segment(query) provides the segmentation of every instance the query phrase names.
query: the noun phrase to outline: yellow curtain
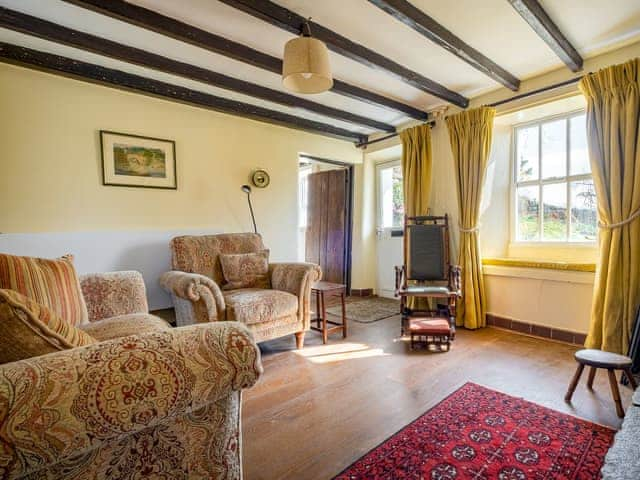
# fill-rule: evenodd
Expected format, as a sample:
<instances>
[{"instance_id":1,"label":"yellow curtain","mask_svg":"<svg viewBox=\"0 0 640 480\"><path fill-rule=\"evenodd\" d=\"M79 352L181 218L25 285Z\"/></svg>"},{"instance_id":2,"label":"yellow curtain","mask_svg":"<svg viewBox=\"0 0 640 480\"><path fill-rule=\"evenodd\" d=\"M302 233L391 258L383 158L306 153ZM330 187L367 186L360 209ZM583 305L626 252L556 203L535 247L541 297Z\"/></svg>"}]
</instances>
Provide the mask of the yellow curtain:
<instances>
[{"instance_id":1,"label":"yellow curtain","mask_svg":"<svg viewBox=\"0 0 640 480\"><path fill-rule=\"evenodd\" d=\"M405 215L410 216L427 215L431 183L432 158L431 135L431 127L427 125L420 125L400 132L403 149L402 159L401 163L403 176L403 191ZM412 309L423 310L429 307L428 298L409 298L407 306Z\"/></svg>"},{"instance_id":2,"label":"yellow curtain","mask_svg":"<svg viewBox=\"0 0 640 480\"><path fill-rule=\"evenodd\" d=\"M640 110L640 58L621 64L584 76L579 85L587 100L587 135L590 160L596 193L599 222L599 259L597 265L590 328L585 345L590 348L596 348L618 353L627 353L635 315L640 301L640 136L639 132Z\"/></svg>"},{"instance_id":3,"label":"yellow curtain","mask_svg":"<svg viewBox=\"0 0 640 480\"><path fill-rule=\"evenodd\" d=\"M446 119L454 161L458 202L460 229L460 240L458 262L462 269L461 284L463 297L457 310L457 324L472 329L486 326L486 302L478 237L478 221L481 196L491 144L495 109L487 107L482 107L477 109L461 112Z\"/></svg>"}]
</instances>

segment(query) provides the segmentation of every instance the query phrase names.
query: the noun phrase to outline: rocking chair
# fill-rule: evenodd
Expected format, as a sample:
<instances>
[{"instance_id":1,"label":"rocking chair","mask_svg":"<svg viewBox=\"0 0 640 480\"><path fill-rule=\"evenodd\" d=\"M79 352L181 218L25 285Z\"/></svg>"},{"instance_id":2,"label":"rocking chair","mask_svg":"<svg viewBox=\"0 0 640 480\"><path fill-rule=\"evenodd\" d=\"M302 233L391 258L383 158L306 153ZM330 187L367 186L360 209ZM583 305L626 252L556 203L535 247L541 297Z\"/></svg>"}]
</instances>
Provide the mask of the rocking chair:
<instances>
[{"instance_id":1,"label":"rocking chair","mask_svg":"<svg viewBox=\"0 0 640 480\"><path fill-rule=\"evenodd\" d=\"M411 350L417 338L429 345L436 345L441 351L445 345L447 352L455 336L455 318L456 300L461 297L460 284L460 267L451 265L449 258L449 242L448 215L443 216L425 216L405 217L403 242L404 246L404 265L395 267L396 279L396 296L400 296L402 317L401 335L411 334ZM428 304L427 309L417 309L409 300L420 298L435 299L435 308ZM442 300L444 304L439 304L437 300Z\"/></svg>"}]
</instances>

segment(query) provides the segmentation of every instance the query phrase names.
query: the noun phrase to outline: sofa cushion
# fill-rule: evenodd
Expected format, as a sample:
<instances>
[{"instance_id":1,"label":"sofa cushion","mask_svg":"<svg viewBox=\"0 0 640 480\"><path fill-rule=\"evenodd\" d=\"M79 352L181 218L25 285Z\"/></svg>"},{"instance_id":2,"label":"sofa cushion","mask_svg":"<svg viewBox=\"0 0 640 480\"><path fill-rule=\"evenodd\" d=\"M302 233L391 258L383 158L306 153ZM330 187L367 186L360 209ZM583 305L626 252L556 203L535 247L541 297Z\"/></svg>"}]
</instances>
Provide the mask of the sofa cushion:
<instances>
[{"instance_id":1,"label":"sofa cushion","mask_svg":"<svg viewBox=\"0 0 640 480\"><path fill-rule=\"evenodd\" d=\"M247 325L265 322L288 316L297 315L298 307L298 298L294 295L290 293L277 290L261 289L236 289L222 292L225 298L226 308L226 316L227 320L233 320L241 322Z\"/></svg>"},{"instance_id":2,"label":"sofa cushion","mask_svg":"<svg viewBox=\"0 0 640 480\"><path fill-rule=\"evenodd\" d=\"M268 277L269 269L268 261L269 255L268 249L263 251L254 253L226 254L220 254L219 258L220 260L225 282L222 287L225 290L248 288L259 288L268 289L270 286Z\"/></svg>"},{"instance_id":3,"label":"sofa cushion","mask_svg":"<svg viewBox=\"0 0 640 480\"><path fill-rule=\"evenodd\" d=\"M88 312L81 291L79 279L73 264L73 256L68 255L58 259L46 259L0 254L0 288L14 290L32 299L37 303L47 307L66 321L76 326L88 322Z\"/></svg>"},{"instance_id":4,"label":"sofa cushion","mask_svg":"<svg viewBox=\"0 0 640 480\"><path fill-rule=\"evenodd\" d=\"M171 326L167 322L160 318L147 313L137 313L133 314L127 314L105 319L80 326L83 331L100 341L110 340L131 335L142 334L159 331L164 331L171 330Z\"/></svg>"},{"instance_id":5,"label":"sofa cushion","mask_svg":"<svg viewBox=\"0 0 640 480\"><path fill-rule=\"evenodd\" d=\"M97 343L93 337L67 322L47 307L38 303L16 291L4 289L0 289L0 363L6 363L16 361L72 348Z\"/></svg>"}]
</instances>

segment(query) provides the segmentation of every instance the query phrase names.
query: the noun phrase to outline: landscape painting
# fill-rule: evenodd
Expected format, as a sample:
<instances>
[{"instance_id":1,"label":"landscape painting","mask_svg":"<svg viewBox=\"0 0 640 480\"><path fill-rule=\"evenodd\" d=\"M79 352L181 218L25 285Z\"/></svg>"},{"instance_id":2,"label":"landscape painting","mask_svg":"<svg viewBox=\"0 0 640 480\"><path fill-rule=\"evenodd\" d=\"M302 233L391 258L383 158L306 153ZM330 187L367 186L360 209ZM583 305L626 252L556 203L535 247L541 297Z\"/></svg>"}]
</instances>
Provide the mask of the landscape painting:
<instances>
[{"instance_id":1,"label":"landscape painting","mask_svg":"<svg viewBox=\"0 0 640 480\"><path fill-rule=\"evenodd\" d=\"M103 185L137 187L177 189L176 174L175 141L107 131L101 131L100 136L102 151Z\"/></svg>"}]
</instances>

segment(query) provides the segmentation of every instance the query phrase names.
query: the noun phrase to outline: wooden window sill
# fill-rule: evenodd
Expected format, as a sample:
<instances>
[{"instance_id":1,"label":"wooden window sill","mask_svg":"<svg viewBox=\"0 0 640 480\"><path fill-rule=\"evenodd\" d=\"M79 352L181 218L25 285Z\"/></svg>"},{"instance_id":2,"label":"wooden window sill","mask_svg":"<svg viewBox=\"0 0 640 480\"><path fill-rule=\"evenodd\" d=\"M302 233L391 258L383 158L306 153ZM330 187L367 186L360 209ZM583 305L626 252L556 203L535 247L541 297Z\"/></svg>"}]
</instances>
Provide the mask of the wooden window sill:
<instances>
[{"instance_id":1,"label":"wooden window sill","mask_svg":"<svg viewBox=\"0 0 640 480\"><path fill-rule=\"evenodd\" d=\"M583 272L595 272L595 263L564 262L560 261L543 261L512 258L483 258L482 263L488 266L514 267L519 268L527 268L553 270Z\"/></svg>"}]
</instances>

